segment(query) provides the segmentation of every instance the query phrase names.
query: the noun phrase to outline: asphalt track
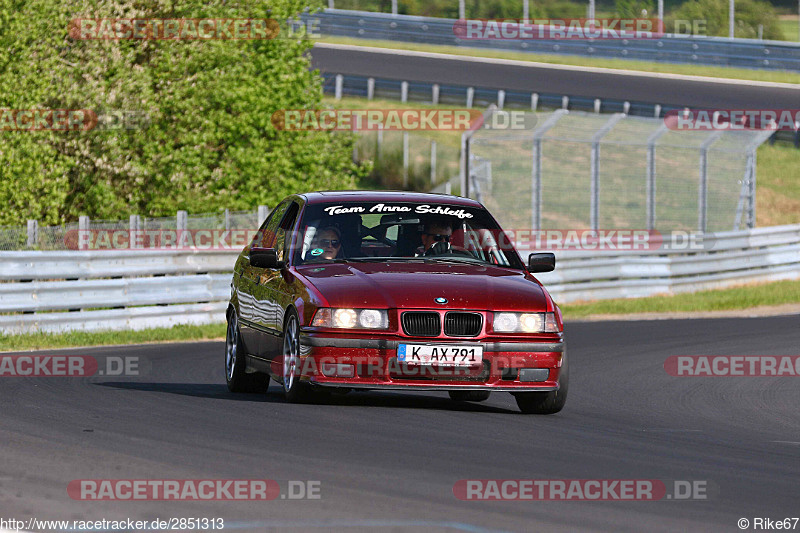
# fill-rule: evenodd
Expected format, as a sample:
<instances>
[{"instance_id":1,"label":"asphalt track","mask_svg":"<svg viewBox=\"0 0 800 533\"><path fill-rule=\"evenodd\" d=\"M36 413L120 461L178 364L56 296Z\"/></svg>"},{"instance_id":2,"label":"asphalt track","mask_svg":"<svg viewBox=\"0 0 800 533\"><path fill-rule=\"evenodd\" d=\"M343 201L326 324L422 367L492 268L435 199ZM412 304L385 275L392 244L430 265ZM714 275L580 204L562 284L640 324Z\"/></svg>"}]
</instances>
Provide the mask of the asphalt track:
<instances>
[{"instance_id":1,"label":"asphalt track","mask_svg":"<svg viewBox=\"0 0 800 533\"><path fill-rule=\"evenodd\" d=\"M229 531L737 531L738 518L768 517L773 519L800 516L800 397L799 378L683 378L667 376L662 364L669 355L797 355L800 344L799 316L776 318L577 323L566 325L571 369L570 396L564 411L552 416L521 415L509 394L496 393L484 404L458 404L442 393L360 392L341 397L326 405L288 405L274 382L267 394L228 394L223 377L223 342L213 342L67 350L58 353L140 357L143 375L134 378L0 377L0 517L54 519L147 519L179 517L224 517ZM99 502L70 500L65 487L74 479L239 479L274 478L285 493L289 480L321 481L320 500L252 502ZM453 484L460 479L641 479L706 481L708 499L686 501L459 501L453 494Z\"/></svg>"},{"instance_id":2,"label":"asphalt track","mask_svg":"<svg viewBox=\"0 0 800 533\"><path fill-rule=\"evenodd\" d=\"M800 107L800 87L786 84L765 84L689 79L677 77L615 72L604 69L561 68L543 65L527 65L521 62L504 62L489 60L456 59L445 55L408 52L318 44L311 51L312 67L329 73L508 90L624 100L673 106L687 106L697 109L793 109Z\"/></svg>"}]
</instances>

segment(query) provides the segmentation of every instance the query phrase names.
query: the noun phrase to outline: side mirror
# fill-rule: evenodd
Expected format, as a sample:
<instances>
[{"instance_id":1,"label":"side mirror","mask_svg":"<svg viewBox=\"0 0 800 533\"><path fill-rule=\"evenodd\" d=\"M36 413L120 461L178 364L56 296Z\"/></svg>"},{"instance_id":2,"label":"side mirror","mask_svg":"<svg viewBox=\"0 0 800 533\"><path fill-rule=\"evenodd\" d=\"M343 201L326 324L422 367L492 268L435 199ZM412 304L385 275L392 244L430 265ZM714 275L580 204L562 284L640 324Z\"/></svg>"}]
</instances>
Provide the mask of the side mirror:
<instances>
[{"instance_id":1,"label":"side mirror","mask_svg":"<svg viewBox=\"0 0 800 533\"><path fill-rule=\"evenodd\" d=\"M528 258L528 270L533 273L536 272L549 272L555 270L555 255L552 253L531 253Z\"/></svg>"},{"instance_id":2,"label":"side mirror","mask_svg":"<svg viewBox=\"0 0 800 533\"><path fill-rule=\"evenodd\" d=\"M251 248L249 252L250 263L252 267L263 268L280 269L284 268L285 264L283 261L278 261L277 254L277 250L272 248Z\"/></svg>"}]
</instances>

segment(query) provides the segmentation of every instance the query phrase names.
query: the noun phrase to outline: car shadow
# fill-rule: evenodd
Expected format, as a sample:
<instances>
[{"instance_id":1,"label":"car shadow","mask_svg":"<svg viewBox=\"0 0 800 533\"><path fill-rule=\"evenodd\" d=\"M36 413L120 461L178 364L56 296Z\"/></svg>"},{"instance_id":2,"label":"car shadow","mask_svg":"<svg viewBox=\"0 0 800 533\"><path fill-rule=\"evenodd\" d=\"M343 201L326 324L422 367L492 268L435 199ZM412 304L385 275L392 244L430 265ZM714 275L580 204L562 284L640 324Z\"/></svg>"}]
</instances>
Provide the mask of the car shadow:
<instances>
[{"instance_id":1,"label":"car shadow","mask_svg":"<svg viewBox=\"0 0 800 533\"><path fill-rule=\"evenodd\" d=\"M452 401L445 393L440 393L435 396L423 391L394 392L376 391L355 391L345 395L329 395L317 403L321 405L331 405L349 407L382 407L460 411L496 413L518 413L518 411L495 406L484 403Z\"/></svg>"},{"instance_id":2,"label":"car shadow","mask_svg":"<svg viewBox=\"0 0 800 533\"><path fill-rule=\"evenodd\" d=\"M267 402L271 401L268 394L235 394L230 392L225 384L152 382L99 382L94 385L118 389L131 390L143 392L158 392L186 396L224 400L256 402Z\"/></svg>"},{"instance_id":3,"label":"car shadow","mask_svg":"<svg viewBox=\"0 0 800 533\"><path fill-rule=\"evenodd\" d=\"M443 393L439 395L416 391L401 392L367 391L355 391L345 395L314 395L314 400L304 405L352 407L381 407L415 409L428 409L492 413L519 414L516 410L499 407L483 403L453 401ZM272 383L267 393L231 393L225 384L197 383L142 382L99 382L94 385L118 389L145 392L158 392L185 396L223 400L262 403L287 403L279 384Z\"/></svg>"}]
</instances>

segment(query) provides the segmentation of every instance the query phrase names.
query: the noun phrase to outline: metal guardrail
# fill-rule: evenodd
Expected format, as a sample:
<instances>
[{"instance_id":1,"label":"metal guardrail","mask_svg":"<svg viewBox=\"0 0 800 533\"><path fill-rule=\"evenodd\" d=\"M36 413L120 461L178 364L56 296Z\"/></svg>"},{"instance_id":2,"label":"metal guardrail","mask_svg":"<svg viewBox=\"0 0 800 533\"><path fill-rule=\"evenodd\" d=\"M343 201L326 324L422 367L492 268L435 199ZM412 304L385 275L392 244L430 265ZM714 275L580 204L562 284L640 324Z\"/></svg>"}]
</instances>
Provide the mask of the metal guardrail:
<instances>
[{"instance_id":1,"label":"metal guardrail","mask_svg":"<svg viewBox=\"0 0 800 533\"><path fill-rule=\"evenodd\" d=\"M800 43L746 39L736 39L668 34L659 39L581 40L550 39L502 40L485 40L459 39L453 31L454 19L436 18L333 9L306 16L319 19L319 32L325 35L408 42L486 48L525 52L612 58L777 70L800 70Z\"/></svg>"},{"instance_id":2,"label":"metal guardrail","mask_svg":"<svg viewBox=\"0 0 800 533\"><path fill-rule=\"evenodd\" d=\"M92 252L38 251L0 252L0 328L2 333L57 332L70 330L141 329L186 324L205 324L222 322L230 293L231 272L238 252L222 251L156 251L121 250Z\"/></svg>"},{"instance_id":3,"label":"metal guardrail","mask_svg":"<svg viewBox=\"0 0 800 533\"><path fill-rule=\"evenodd\" d=\"M721 288L752 282L800 279L800 224L703 235L702 250L675 253L662 249L623 253L587 251L570 251L556 252L558 266L554 272L536 275L557 300L562 303L613 298L643 297L664 294L674 294Z\"/></svg>"},{"instance_id":4,"label":"metal guardrail","mask_svg":"<svg viewBox=\"0 0 800 533\"><path fill-rule=\"evenodd\" d=\"M179 324L223 323L235 253L210 251L124 251L100 252L0 252L0 280L0 331L4 333L43 331L141 329ZM659 249L640 252L600 252L588 250L557 252L558 264L556 271L538 276L558 302L682 293L749 282L800 278L800 224L703 235L704 250L675 252Z\"/></svg>"}]
</instances>

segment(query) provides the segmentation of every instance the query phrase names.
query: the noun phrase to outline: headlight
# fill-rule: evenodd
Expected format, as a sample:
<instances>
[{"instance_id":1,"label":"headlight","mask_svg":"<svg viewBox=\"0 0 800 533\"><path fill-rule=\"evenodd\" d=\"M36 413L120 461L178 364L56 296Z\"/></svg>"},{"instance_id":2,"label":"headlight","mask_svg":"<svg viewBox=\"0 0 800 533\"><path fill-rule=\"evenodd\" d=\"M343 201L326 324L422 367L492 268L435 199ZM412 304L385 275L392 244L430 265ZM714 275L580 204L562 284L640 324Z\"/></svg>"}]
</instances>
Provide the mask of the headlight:
<instances>
[{"instance_id":1,"label":"headlight","mask_svg":"<svg viewBox=\"0 0 800 533\"><path fill-rule=\"evenodd\" d=\"M554 313L520 313L500 312L493 315L493 330L498 333L555 333L560 331L557 324Z\"/></svg>"},{"instance_id":2,"label":"headlight","mask_svg":"<svg viewBox=\"0 0 800 533\"><path fill-rule=\"evenodd\" d=\"M316 312L312 321L311 325L315 327L323 327L353 329L384 329L388 327L388 314L386 310L366 309L356 309L340 308L336 309L324 308L320 308Z\"/></svg>"},{"instance_id":3,"label":"headlight","mask_svg":"<svg viewBox=\"0 0 800 533\"><path fill-rule=\"evenodd\" d=\"M355 310L349 309L336 309L333 313L333 327L344 328L351 328L355 327L358 315Z\"/></svg>"}]
</instances>

